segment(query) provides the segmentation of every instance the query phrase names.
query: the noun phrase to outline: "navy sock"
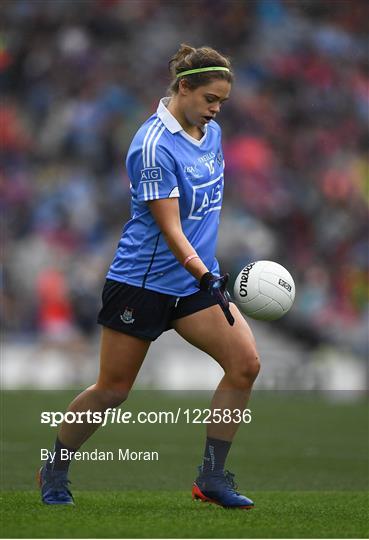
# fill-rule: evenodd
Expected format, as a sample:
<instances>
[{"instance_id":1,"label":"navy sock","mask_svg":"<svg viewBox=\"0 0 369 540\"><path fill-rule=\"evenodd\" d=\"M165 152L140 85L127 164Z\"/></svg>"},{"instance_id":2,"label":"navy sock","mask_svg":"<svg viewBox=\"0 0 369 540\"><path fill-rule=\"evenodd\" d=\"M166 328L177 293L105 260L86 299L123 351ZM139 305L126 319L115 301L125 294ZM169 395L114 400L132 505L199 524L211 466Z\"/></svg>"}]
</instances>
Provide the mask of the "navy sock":
<instances>
[{"instance_id":1,"label":"navy sock","mask_svg":"<svg viewBox=\"0 0 369 540\"><path fill-rule=\"evenodd\" d=\"M46 470L59 470L68 471L71 461L73 456L70 454L75 452L75 449L66 446L56 437L53 453L49 453L49 457L46 463ZM55 452L54 460L51 462L52 456Z\"/></svg>"},{"instance_id":2,"label":"navy sock","mask_svg":"<svg viewBox=\"0 0 369 540\"><path fill-rule=\"evenodd\" d=\"M228 441L207 437L202 467L202 473L208 473L216 471L223 470L228 453L232 443Z\"/></svg>"}]
</instances>

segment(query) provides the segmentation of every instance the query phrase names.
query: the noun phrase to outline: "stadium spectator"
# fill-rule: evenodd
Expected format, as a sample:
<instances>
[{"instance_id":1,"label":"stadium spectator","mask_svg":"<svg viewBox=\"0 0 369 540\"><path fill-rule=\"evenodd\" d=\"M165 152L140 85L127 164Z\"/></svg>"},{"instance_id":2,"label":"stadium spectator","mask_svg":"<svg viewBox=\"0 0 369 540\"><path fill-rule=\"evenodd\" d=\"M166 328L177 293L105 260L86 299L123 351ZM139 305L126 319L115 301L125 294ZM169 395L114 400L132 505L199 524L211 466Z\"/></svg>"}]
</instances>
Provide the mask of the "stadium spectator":
<instances>
[{"instance_id":1,"label":"stadium spectator","mask_svg":"<svg viewBox=\"0 0 369 540\"><path fill-rule=\"evenodd\" d=\"M40 329L32 315L37 299L37 273L52 264L56 252L62 258L66 288L73 290L76 268L93 262L96 276L87 283L89 306L96 306L106 270L95 254L107 252L128 214L129 188L122 162L135 129L153 108L167 75L162 64L182 41L204 41L232 56L237 79L226 115L222 118L227 174L224 231L228 231L219 254L224 266L235 268L240 261L239 245L226 223L227 216L241 224L252 223L253 230L269 237L270 251L262 256L278 260L290 269L297 281L296 315L285 320L287 331L298 319L300 332L313 330L321 338L348 345L361 353L365 350L365 328L368 312L366 295L368 182L367 164L369 75L365 23L369 18L368 4L364 1L347 2L282 0L252 2L208 1L169 3L163 0L126 2L89 1L89 10L83 2L59 2L14 0L1 7L5 32L0 47L0 88L3 96L0 111L1 208L6 219L3 228L5 285L2 293L9 316L3 315L4 329L17 333ZM92 327L78 301L70 303L71 318L83 331L90 332ZM246 243L241 265L261 252ZM18 266L31 259L29 272L21 272ZM208 24L209 5L216 15ZM152 81L151 85L141 85L144 79ZM33 254L24 252L27 245Z\"/></svg>"}]
</instances>

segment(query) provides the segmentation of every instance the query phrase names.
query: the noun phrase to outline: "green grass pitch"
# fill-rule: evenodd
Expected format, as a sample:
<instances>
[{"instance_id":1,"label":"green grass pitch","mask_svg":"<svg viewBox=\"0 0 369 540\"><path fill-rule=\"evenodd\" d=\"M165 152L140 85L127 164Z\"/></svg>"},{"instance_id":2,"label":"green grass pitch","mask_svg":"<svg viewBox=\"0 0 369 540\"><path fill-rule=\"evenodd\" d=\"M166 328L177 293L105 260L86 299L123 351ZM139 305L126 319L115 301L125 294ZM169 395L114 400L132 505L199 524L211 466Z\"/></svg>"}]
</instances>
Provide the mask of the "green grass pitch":
<instances>
[{"instance_id":1,"label":"green grass pitch","mask_svg":"<svg viewBox=\"0 0 369 540\"><path fill-rule=\"evenodd\" d=\"M363 512L369 508L366 494L353 492L348 495L341 492L265 492L252 493L258 505L251 511L226 510L212 505L191 501L188 492L88 492L76 492L77 507L41 507L36 493L24 492L6 493L3 510L8 521L4 531L6 537L73 538L220 538L366 538L368 534L368 524Z\"/></svg>"},{"instance_id":2,"label":"green grass pitch","mask_svg":"<svg viewBox=\"0 0 369 540\"><path fill-rule=\"evenodd\" d=\"M235 475L241 490L255 501L256 507L251 511L228 510L191 500L190 491L203 450L205 426L180 423L176 425L110 425L100 429L84 448L105 450L121 448L158 450L160 457L159 462L78 462L71 466L72 489L76 502L76 507L48 507L41 504L34 482L35 473L40 461L40 447L51 447L57 430L40 424L40 411L63 411L75 391L51 392L18 391L2 393L1 537L14 538L310 538L369 538L368 455L368 402L364 396L356 400L340 399L345 395L331 395L329 399L310 393L305 394L256 392L250 404L253 418L251 424L241 426L227 463ZM205 408L209 402L209 395L194 393L168 393L136 391L124 406L124 410L176 410L178 406Z\"/></svg>"}]
</instances>

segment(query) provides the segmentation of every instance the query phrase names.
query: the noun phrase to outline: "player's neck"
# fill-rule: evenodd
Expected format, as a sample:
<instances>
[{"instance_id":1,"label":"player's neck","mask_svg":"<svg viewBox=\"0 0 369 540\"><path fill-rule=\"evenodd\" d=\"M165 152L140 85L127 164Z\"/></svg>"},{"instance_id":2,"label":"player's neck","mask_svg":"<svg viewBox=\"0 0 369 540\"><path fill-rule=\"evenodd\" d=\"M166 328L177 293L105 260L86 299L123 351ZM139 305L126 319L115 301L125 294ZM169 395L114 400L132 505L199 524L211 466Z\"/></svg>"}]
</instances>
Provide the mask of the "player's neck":
<instances>
[{"instance_id":1,"label":"player's neck","mask_svg":"<svg viewBox=\"0 0 369 540\"><path fill-rule=\"evenodd\" d=\"M204 134L200 128L189 123L186 118L184 114L179 107L175 97L172 97L168 103L167 108L172 115L173 115L182 127L184 131L197 140L201 140Z\"/></svg>"}]
</instances>

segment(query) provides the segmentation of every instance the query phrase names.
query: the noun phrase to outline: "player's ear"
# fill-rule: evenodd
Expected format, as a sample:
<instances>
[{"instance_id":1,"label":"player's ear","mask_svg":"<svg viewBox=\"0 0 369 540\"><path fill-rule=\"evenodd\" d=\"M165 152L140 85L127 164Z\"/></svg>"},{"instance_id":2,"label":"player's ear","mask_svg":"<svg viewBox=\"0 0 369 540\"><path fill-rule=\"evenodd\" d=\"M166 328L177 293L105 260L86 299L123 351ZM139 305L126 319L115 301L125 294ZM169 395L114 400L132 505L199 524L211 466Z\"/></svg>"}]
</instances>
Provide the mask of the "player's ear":
<instances>
[{"instance_id":1,"label":"player's ear","mask_svg":"<svg viewBox=\"0 0 369 540\"><path fill-rule=\"evenodd\" d=\"M179 82L178 89L178 93L183 96L188 95L191 90L186 79L181 79Z\"/></svg>"}]
</instances>

